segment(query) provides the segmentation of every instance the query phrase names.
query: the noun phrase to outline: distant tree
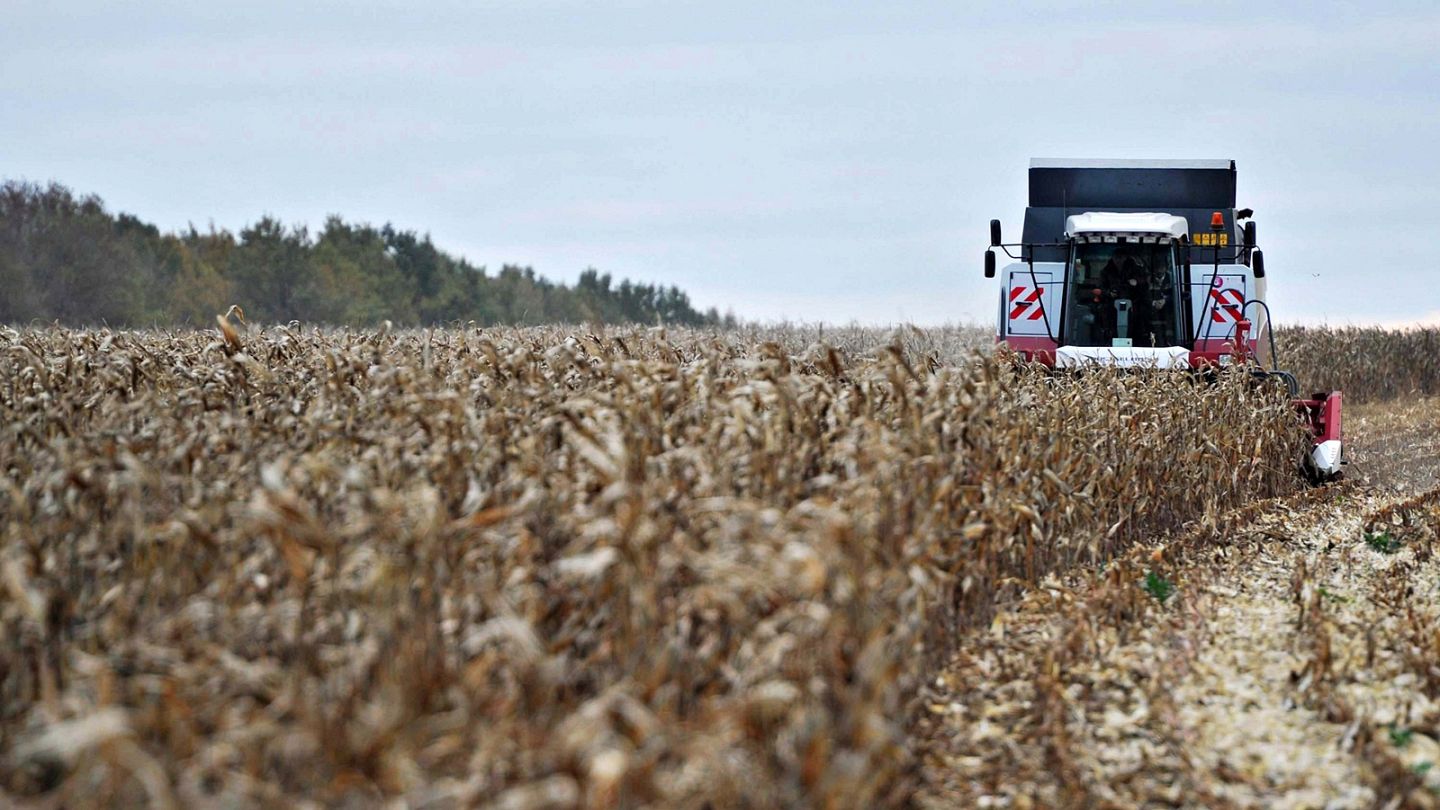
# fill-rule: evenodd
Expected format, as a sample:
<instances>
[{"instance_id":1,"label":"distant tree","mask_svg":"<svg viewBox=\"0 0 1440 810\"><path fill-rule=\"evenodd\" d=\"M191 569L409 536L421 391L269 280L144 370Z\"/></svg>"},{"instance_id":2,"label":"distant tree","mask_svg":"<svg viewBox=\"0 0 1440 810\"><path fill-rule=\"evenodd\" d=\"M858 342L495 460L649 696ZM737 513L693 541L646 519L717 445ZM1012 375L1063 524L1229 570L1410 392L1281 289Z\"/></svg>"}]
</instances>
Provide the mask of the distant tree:
<instances>
[{"instance_id":1,"label":"distant tree","mask_svg":"<svg viewBox=\"0 0 1440 810\"><path fill-rule=\"evenodd\" d=\"M314 295L306 287L315 283L310 271L309 258L310 244L307 230L302 226L287 229L281 222L267 215L256 223L240 231L239 244L232 256L227 274L232 282L233 294L241 299L255 302L251 308L256 318L266 321L283 323L293 319L307 320L313 315L324 314L305 310L314 304Z\"/></svg>"},{"instance_id":2,"label":"distant tree","mask_svg":"<svg viewBox=\"0 0 1440 810\"><path fill-rule=\"evenodd\" d=\"M386 223L381 232L384 243L400 276L404 279L408 290L407 300L416 317L434 316L448 267L443 254L433 246L428 236L420 237L413 231L401 231Z\"/></svg>"},{"instance_id":3,"label":"distant tree","mask_svg":"<svg viewBox=\"0 0 1440 810\"><path fill-rule=\"evenodd\" d=\"M17 317L35 317L73 322L106 322L119 325L132 322L142 315L145 271L133 243L125 239L97 196L78 198L58 183L42 189L37 185L8 182L0 193L0 219L3 223L4 272L8 276L27 275L29 284L16 282L17 302L6 309L15 308Z\"/></svg>"},{"instance_id":4,"label":"distant tree","mask_svg":"<svg viewBox=\"0 0 1440 810\"><path fill-rule=\"evenodd\" d=\"M210 325L215 315L224 311L233 299L230 282L221 272L225 265L222 260L218 267L210 262L201 243L177 237L167 237L173 244L174 251L179 258L179 266L163 298L162 309L166 316L159 319L199 326Z\"/></svg>"},{"instance_id":5,"label":"distant tree","mask_svg":"<svg viewBox=\"0 0 1440 810\"><path fill-rule=\"evenodd\" d=\"M0 292L0 321L19 322L44 317L45 308L31 273L32 259L30 255L27 232L33 219L30 209L32 197L36 190L32 187L16 183L7 183L0 187Z\"/></svg>"},{"instance_id":6,"label":"distant tree","mask_svg":"<svg viewBox=\"0 0 1440 810\"><path fill-rule=\"evenodd\" d=\"M241 303L252 318L265 322L307 321L367 325L388 319L402 325L473 321L481 324L569 322L711 324L734 323L733 315L696 311L683 291L624 279L616 284L610 274L587 267L573 287L551 282L528 267L505 264L495 276L437 248L428 236L387 224L378 228L329 216L318 235L268 216L234 234L211 226L203 233L193 226L171 235L129 213L110 214L98 197L77 197L64 187L5 182L0 193L0 321L59 320L68 323L183 323L206 326L231 303Z\"/></svg>"},{"instance_id":7,"label":"distant tree","mask_svg":"<svg viewBox=\"0 0 1440 810\"><path fill-rule=\"evenodd\" d=\"M414 284L404 276L390 252L382 231L367 225L349 225L337 216L331 216L315 244L311 258L313 279L308 292L317 297L316 306L326 312L316 319L334 323L372 324L387 319L403 323L413 323L418 319L414 303Z\"/></svg>"},{"instance_id":8,"label":"distant tree","mask_svg":"<svg viewBox=\"0 0 1440 810\"><path fill-rule=\"evenodd\" d=\"M207 232L200 232L192 225L174 237L180 258L180 265L172 284L162 297L162 307L168 321L196 325L210 325L216 315L237 301L230 276L230 262L237 248L235 237L228 231L216 229L212 224Z\"/></svg>"}]
</instances>

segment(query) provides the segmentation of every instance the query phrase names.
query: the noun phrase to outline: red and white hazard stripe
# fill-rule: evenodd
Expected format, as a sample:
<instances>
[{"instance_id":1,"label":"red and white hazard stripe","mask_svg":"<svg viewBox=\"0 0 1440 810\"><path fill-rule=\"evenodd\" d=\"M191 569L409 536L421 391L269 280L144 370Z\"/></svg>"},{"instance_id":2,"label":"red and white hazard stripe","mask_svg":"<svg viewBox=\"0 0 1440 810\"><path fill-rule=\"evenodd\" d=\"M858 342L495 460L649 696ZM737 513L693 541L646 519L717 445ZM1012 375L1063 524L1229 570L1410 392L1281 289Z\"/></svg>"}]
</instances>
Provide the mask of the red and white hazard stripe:
<instances>
[{"instance_id":1,"label":"red and white hazard stripe","mask_svg":"<svg viewBox=\"0 0 1440 810\"><path fill-rule=\"evenodd\" d=\"M1041 301L1042 291L1039 287L1032 289L1027 286L1018 286L1011 289L1009 295L1009 301L1013 305L1009 315L1009 320L1038 320L1043 317L1043 302Z\"/></svg>"},{"instance_id":2,"label":"red and white hazard stripe","mask_svg":"<svg viewBox=\"0 0 1440 810\"><path fill-rule=\"evenodd\" d=\"M1212 310L1212 323L1238 323L1243 317L1244 296L1242 290L1231 288L1225 289L1211 289L1210 296L1214 302Z\"/></svg>"}]
</instances>

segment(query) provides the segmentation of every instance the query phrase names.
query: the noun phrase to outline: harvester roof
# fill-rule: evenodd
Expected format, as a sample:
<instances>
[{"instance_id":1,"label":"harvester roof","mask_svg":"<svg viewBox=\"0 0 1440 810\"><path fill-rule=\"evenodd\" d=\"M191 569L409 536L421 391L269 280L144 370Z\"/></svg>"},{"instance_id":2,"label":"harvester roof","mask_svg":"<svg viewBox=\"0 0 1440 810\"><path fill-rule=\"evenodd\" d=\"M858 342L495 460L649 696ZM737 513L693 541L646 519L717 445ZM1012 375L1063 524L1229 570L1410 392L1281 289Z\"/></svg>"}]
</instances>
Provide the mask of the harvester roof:
<instances>
[{"instance_id":1,"label":"harvester roof","mask_svg":"<svg viewBox=\"0 0 1440 810\"><path fill-rule=\"evenodd\" d=\"M1066 219L1065 234L1070 237L1093 233L1116 234L1140 234L1166 236L1177 239L1188 235L1188 223L1184 217L1161 213L1144 212L1119 213L1115 212L1090 212L1071 216Z\"/></svg>"}]
</instances>

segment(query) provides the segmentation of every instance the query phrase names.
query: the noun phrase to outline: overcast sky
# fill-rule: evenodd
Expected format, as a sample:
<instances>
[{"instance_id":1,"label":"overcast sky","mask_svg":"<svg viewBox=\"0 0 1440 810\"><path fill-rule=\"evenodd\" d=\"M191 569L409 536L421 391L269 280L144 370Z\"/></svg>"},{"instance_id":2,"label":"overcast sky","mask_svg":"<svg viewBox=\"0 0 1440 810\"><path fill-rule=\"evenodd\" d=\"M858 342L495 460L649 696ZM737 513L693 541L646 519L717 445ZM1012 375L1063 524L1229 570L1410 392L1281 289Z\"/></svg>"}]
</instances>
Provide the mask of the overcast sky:
<instances>
[{"instance_id":1,"label":"overcast sky","mask_svg":"<svg viewBox=\"0 0 1440 810\"><path fill-rule=\"evenodd\" d=\"M1261 12L1255 3L1003 3L982 11L960 2L727 2L519 0L512 2L75 2L0 0L0 177L64 183L170 230L194 224L236 229L267 213L318 227L327 214L427 231L439 246L487 266L521 262L556 280L571 281L586 267L685 288L696 303L759 319L934 323L993 320L994 288L980 273L991 216L1018 237L1030 157L1234 158L1239 164L1240 204L1255 208L1277 319L1288 322L1397 323L1440 316L1440 3L1289 3Z\"/></svg>"}]
</instances>

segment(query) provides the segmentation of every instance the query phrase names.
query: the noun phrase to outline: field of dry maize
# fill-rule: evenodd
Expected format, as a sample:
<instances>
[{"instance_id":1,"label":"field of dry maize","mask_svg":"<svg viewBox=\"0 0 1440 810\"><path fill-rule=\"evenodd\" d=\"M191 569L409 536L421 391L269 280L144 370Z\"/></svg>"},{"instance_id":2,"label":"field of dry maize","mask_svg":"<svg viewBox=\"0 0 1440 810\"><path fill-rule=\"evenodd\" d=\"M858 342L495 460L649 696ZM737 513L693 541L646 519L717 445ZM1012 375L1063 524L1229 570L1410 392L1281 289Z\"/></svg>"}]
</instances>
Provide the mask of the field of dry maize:
<instances>
[{"instance_id":1,"label":"field of dry maize","mask_svg":"<svg viewBox=\"0 0 1440 810\"><path fill-rule=\"evenodd\" d=\"M978 353L978 330L758 329L722 332L564 328L348 332L276 327L242 333L0 328L0 802L40 807L381 805L506 808L900 806L920 801L1022 805L1032 793L1058 804L1095 799L1065 740L1068 669L1089 643L1076 634L1044 678L1023 673L1045 656L1006 665L1031 688L1005 758L961 752L996 694L946 680L1007 640L1003 619L1078 576L1100 577L1089 609L1058 611L1076 627L1125 626L1159 609L1134 582L1168 558L1155 547L1206 549L1253 518L1252 504L1326 503L1329 490L1305 492L1295 467L1305 438L1284 396L1234 378L1208 384L1169 374L1054 378ZM1434 367L1412 365L1404 382L1387 383L1373 365L1353 370L1365 400L1435 389ZM1282 329L1280 345L1327 382L1347 368L1301 353ZM1394 344L1378 363L1401 363L1418 333L1389 333Z\"/></svg>"}]
</instances>

